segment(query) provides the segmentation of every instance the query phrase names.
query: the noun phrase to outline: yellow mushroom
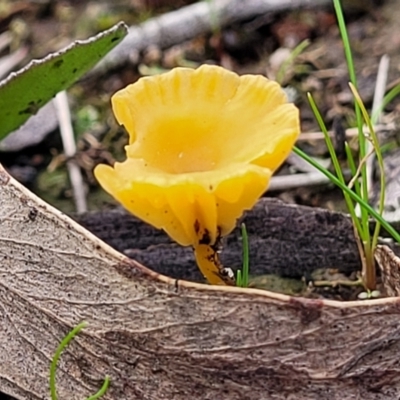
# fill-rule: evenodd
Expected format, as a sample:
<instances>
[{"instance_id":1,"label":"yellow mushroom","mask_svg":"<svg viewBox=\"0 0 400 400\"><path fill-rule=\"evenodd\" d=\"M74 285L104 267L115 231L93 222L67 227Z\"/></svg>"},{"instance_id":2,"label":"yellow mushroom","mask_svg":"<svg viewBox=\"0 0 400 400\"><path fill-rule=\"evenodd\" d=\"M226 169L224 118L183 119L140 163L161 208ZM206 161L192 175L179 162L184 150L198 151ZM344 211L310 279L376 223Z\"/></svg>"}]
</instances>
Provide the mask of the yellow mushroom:
<instances>
[{"instance_id":1,"label":"yellow mushroom","mask_svg":"<svg viewBox=\"0 0 400 400\"><path fill-rule=\"evenodd\" d=\"M260 75L248 75L240 76L221 67L205 65L197 69L178 68L161 75L142 78L118 92L112 98L113 110L117 120L129 132L129 143L126 147L127 160L113 166L99 165L95 168L95 175L102 187L135 216L164 231L180 245L194 247L197 264L210 284L228 284L234 281L220 263L217 252L220 238L230 233L244 210L251 209L258 199L266 190L273 171L277 169L289 154L300 131L298 109L287 101L285 94L278 84Z\"/></svg>"}]
</instances>

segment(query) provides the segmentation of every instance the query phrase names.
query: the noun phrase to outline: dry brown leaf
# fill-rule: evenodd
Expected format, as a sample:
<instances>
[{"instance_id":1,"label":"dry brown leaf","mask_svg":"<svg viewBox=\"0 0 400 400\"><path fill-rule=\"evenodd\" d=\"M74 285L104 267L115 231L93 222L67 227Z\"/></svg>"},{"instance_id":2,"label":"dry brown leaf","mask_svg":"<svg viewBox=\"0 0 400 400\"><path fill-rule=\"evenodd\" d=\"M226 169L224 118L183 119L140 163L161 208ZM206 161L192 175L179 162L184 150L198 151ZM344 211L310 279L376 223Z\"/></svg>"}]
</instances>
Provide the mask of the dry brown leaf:
<instances>
[{"instance_id":1,"label":"dry brown leaf","mask_svg":"<svg viewBox=\"0 0 400 400\"><path fill-rule=\"evenodd\" d=\"M400 394L400 379L397 366L397 355L400 351L399 318L399 299L393 298L343 303L331 301L301 299L254 289L210 287L160 276L113 250L61 213L37 198L15 181L1 167L0 179L0 390L22 400L36 400L48 398L48 379L49 363L60 340L74 326L85 319L89 324L63 354L57 376L59 399L84 399L99 388L106 374L111 376L111 386L104 399L112 400L187 399L333 399L360 398L367 400L399 398Z\"/></svg>"},{"instance_id":2,"label":"dry brown leaf","mask_svg":"<svg viewBox=\"0 0 400 400\"><path fill-rule=\"evenodd\" d=\"M375 251L375 257L378 263L381 270L382 281L384 290L386 295L390 297L395 297L400 296L400 259L388 246L384 245L378 245Z\"/></svg>"}]
</instances>

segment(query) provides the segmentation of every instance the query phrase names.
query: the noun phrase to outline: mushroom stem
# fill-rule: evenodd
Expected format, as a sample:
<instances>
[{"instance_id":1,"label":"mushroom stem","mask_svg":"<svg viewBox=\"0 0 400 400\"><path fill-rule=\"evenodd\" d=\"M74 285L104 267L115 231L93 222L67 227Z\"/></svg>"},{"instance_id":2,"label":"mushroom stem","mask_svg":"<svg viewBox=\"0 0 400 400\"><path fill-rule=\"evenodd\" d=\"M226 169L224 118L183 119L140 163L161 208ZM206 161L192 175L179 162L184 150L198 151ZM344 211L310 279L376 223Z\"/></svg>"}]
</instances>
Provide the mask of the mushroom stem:
<instances>
[{"instance_id":1,"label":"mushroom stem","mask_svg":"<svg viewBox=\"0 0 400 400\"><path fill-rule=\"evenodd\" d=\"M193 247L197 265L206 279L210 285L224 285L235 286L236 283L234 274L232 270L223 266L219 258L218 252L213 246L204 244L200 244Z\"/></svg>"}]
</instances>

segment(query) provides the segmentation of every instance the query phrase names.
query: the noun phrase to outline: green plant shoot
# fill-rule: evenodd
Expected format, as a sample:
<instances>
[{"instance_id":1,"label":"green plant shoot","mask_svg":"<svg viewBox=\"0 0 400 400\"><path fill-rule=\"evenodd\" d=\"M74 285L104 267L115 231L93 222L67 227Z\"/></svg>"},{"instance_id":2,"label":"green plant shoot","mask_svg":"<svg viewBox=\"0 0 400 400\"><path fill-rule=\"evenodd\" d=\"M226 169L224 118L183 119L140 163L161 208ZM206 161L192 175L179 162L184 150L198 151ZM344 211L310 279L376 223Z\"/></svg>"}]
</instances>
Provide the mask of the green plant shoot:
<instances>
[{"instance_id":1,"label":"green plant shoot","mask_svg":"<svg viewBox=\"0 0 400 400\"><path fill-rule=\"evenodd\" d=\"M344 47L347 64L351 81L350 86L355 99L355 111L358 130L359 148L359 161L357 165L346 142L345 147L348 164L353 176L349 186L347 186L333 145L322 117L311 95L308 94L310 104L319 125L322 131L335 169L336 177L296 147L295 152L309 162L316 168L342 189L348 210L355 229L355 234L359 249L362 263L362 279L364 287L368 290L373 290L376 286L376 278L374 254L381 225L391 234L396 241L400 242L400 236L388 222L382 218L385 192L385 181L382 156L380 147L377 137L373 128L373 124L377 119L379 112L370 117L357 91L357 82L350 44L344 19L340 0L333 0L333 2ZM374 210L368 203L368 194L366 160L372 154L367 154L367 139L371 142L379 164L381 179L379 210ZM386 95L378 112L391 100L400 93L400 84ZM370 215L377 219L372 239L370 231ZM355 207L357 203L361 206L361 219L357 217ZM369 129L369 136L365 136L363 128L364 120Z\"/></svg>"},{"instance_id":2,"label":"green plant shoot","mask_svg":"<svg viewBox=\"0 0 400 400\"><path fill-rule=\"evenodd\" d=\"M239 287L248 287L249 281L249 253L248 236L246 227L244 223L242 223L241 226L242 239L243 259L243 269L237 271L237 275L236 284Z\"/></svg>"},{"instance_id":3,"label":"green plant shoot","mask_svg":"<svg viewBox=\"0 0 400 400\"><path fill-rule=\"evenodd\" d=\"M54 354L50 367L50 388L51 400L58 400L56 389L56 375L57 365L60 358L62 352L80 331L87 326L87 322L81 322L66 335L60 343ZM99 398L103 396L106 392L108 388L110 381L110 377L106 376L103 384L99 391L93 395L87 398L86 400L94 400Z\"/></svg>"},{"instance_id":4,"label":"green plant shoot","mask_svg":"<svg viewBox=\"0 0 400 400\"><path fill-rule=\"evenodd\" d=\"M344 184L334 175L324 167L297 147L293 147L294 152L308 162L327 177L330 181L340 188L340 189L348 194L350 198L359 203L361 207L365 209L373 218L380 222L381 226L400 244L400 234L395 230L393 226L384 219L379 213L352 190Z\"/></svg>"},{"instance_id":5,"label":"green plant shoot","mask_svg":"<svg viewBox=\"0 0 400 400\"><path fill-rule=\"evenodd\" d=\"M308 39L306 39L298 44L291 52L289 57L283 62L278 71L276 75L276 81L281 84L283 82L288 69L295 59L309 46L310 42Z\"/></svg>"}]
</instances>

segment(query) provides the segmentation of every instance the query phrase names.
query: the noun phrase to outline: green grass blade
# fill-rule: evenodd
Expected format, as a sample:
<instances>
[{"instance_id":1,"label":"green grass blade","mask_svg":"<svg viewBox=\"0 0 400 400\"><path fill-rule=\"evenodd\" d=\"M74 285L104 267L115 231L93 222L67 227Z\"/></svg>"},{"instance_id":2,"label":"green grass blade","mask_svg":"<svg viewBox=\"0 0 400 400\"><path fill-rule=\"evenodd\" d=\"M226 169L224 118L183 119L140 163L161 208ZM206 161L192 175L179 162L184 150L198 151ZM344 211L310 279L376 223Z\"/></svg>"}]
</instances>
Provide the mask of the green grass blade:
<instances>
[{"instance_id":1,"label":"green grass blade","mask_svg":"<svg viewBox=\"0 0 400 400\"><path fill-rule=\"evenodd\" d=\"M56 385L56 371L58 362L62 352L73 339L81 330L87 326L87 322L82 322L69 332L63 339L60 343L53 357L50 368L50 384L51 400L57 400Z\"/></svg>"},{"instance_id":2,"label":"green grass blade","mask_svg":"<svg viewBox=\"0 0 400 400\"><path fill-rule=\"evenodd\" d=\"M377 158L380 171L380 191L379 208L378 213L382 216L384 208L385 196L385 185L386 187L384 168L383 159L378 139L373 126L372 122L359 94L356 88L350 82L350 87L354 96L354 97L360 108L365 121L367 125L370 132L371 140ZM377 244L379 232L380 232L380 225L377 221L374 232L372 240L371 249L374 250Z\"/></svg>"},{"instance_id":3,"label":"green grass blade","mask_svg":"<svg viewBox=\"0 0 400 400\"><path fill-rule=\"evenodd\" d=\"M400 94L400 85L397 85L386 94L382 102L382 103L378 108L372 115L371 120L373 125L376 123L378 118L381 113L391 101Z\"/></svg>"},{"instance_id":4,"label":"green grass blade","mask_svg":"<svg viewBox=\"0 0 400 400\"><path fill-rule=\"evenodd\" d=\"M248 236L246 227L244 223L242 223L241 226L242 239L243 257L243 270L242 287L248 287L249 281L249 251Z\"/></svg>"},{"instance_id":5,"label":"green grass blade","mask_svg":"<svg viewBox=\"0 0 400 400\"><path fill-rule=\"evenodd\" d=\"M283 62L278 71L276 75L276 81L280 84L282 84L283 80L285 77L287 70L289 67L298 56L309 46L310 42L308 38L300 43L294 48L290 54L290 56Z\"/></svg>"},{"instance_id":6,"label":"green grass blade","mask_svg":"<svg viewBox=\"0 0 400 400\"><path fill-rule=\"evenodd\" d=\"M346 156L351 173L354 180L354 189L358 196L361 196L361 189L359 181L360 180L356 177L357 173L357 168L350 148L347 142L345 142L345 148Z\"/></svg>"},{"instance_id":7,"label":"green grass blade","mask_svg":"<svg viewBox=\"0 0 400 400\"><path fill-rule=\"evenodd\" d=\"M106 392L110 383L110 379L107 375L102 386L99 390L98 392L86 399L87 400L94 400L98 399L103 396Z\"/></svg>"},{"instance_id":8,"label":"green grass blade","mask_svg":"<svg viewBox=\"0 0 400 400\"><path fill-rule=\"evenodd\" d=\"M50 388L51 400L57 400L56 385L56 375L57 365L61 355L63 351L79 332L87 326L87 322L81 322L68 333L63 339L60 343L55 352L50 366ZM99 398L104 395L108 388L110 381L110 377L106 376L105 380L100 390L95 394L86 400L94 400Z\"/></svg>"},{"instance_id":9,"label":"green grass blade","mask_svg":"<svg viewBox=\"0 0 400 400\"><path fill-rule=\"evenodd\" d=\"M311 94L312 93L307 93L307 95L310 105L319 125L321 130L323 133L326 144L337 176L340 181L345 185L345 182L341 168L331 139L321 114Z\"/></svg>"},{"instance_id":10,"label":"green grass blade","mask_svg":"<svg viewBox=\"0 0 400 400\"><path fill-rule=\"evenodd\" d=\"M350 79L353 85L357 87L357 79L355 71L351 48L349 39L346 25L340 0L333 0L336 15L338 22L339 30L341 35L345 53L346 60L348 68Z\"/></svg>"},{"instance_id":11,"label":"green grass blade","mask_svg":"<svg viewBox=\"0 0 400 400\"><path fill-rule=\"evenodd\" d=\"M333 0L335 11L344 48L347 65L351 82L357 89L357 80L354 65L351 48L346 25L340 0ZM363 133L363 129L361 110L356 102L355 107L356 118L358 130L358 135L360 151L360 160L364 159L366 155L366 140ZM362 182L361 187L363 199L367 201L368 197L368 189L367 180L366 165L364 164L361 170L361 178ZM368 233L368 237L365 237L368 243L370 241L368 225L368 214L363 207L361 210L361 224Z\"/></svg>"},{"instance_id":12,"label":"green grass blade","mask_svg":"<svg viewBox=\"0 0 400 400\"><path fill-rule=\"evenodd\" d=\"M308 98L310 105L320 127L320 128L324 135L325 141L327 145L334 167L337 176L342 185L347 187L345 182L341 168L331 139L321 114L311 94L308 92ZM369 236L368 227L363 224L361 224L355 213L355 208L353 203L347 194L343 192L346 204L349 212L351 216L353 222L361 238L367 240Z\"/></svg>"},{"instance_id":13,"label":"green grass blade","mask_svg":"<svg viewBox=\"0 0 400 400\"><path fill-rule=\"evenodd\" d=\"M335 184L345 192L347 193L349 197L360 204L361 208L364 208L372 217L376 219L389 234L400 244L400 236L398 232L375 210L359 196L345 185L335 176L327 170L317 162L311 157L298 148L294 146L293 151L308 162L326 176L331 182Z\"/></svg>"}]
</instances>

